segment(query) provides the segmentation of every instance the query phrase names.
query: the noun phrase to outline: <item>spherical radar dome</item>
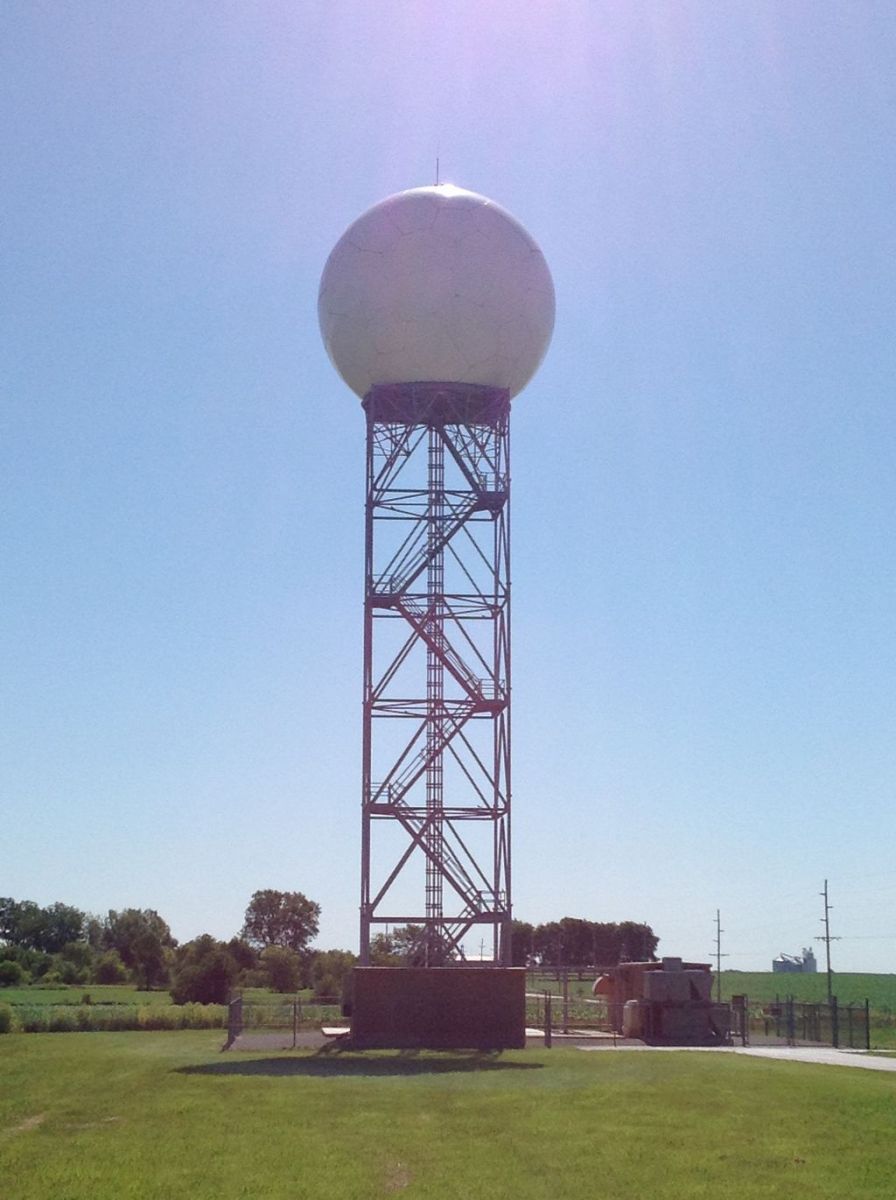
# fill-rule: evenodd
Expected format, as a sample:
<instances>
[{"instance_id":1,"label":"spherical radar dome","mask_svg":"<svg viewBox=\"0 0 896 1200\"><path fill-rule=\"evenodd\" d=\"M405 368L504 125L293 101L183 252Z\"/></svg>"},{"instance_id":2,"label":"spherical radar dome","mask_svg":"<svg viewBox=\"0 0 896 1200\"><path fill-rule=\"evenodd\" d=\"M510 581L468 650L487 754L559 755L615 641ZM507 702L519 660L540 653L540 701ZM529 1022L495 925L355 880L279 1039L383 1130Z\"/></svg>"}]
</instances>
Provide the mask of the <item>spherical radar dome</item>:
<instances>
[{"instance_id":1,"label":"spherical radar dome","mask_svg":"<svg viewBox=\"0 0 896 1200\"><path fill-rule=\"evenodd\" d=\"M510 214L484 196L449 185L411 189L383 200L356 220L337 243L324 268L319 291L319 320L324 343L334 366L351 389L363 398L374 385L411 382L449 382L487 385L518 394L534 374L547 350L554 324L554 290L548 266L536 242Z\"/></svg>"}]
</instances>

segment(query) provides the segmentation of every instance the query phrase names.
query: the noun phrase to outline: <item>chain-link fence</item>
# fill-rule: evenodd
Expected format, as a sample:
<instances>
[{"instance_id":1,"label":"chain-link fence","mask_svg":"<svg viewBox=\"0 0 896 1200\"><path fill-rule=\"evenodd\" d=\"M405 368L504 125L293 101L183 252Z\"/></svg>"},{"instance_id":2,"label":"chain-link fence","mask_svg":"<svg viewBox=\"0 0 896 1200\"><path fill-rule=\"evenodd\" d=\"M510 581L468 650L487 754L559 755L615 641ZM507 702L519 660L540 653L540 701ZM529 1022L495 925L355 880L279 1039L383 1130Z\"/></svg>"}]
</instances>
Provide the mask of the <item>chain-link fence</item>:
<instances>
[{"instance_id":1,"label":"chain-link fence","mask_svg":"<svg viewBox=\"0 0 896 1200\"><path fill-rule=\"evenodd\" d=\"M752 1002L745 996L732 996L729 1010L730 1024L718 1040L737 1045L824 1045L843 1048L869 1049L871 1043L870 1010L868 1000L841 1005L835 996L829 1001L813 1003L798 1001L791 997L764 1004ZM602 996L592 996L591 989L596 969L587 967L531 970L527 976L527 1027L571 1036L611 1034L622 1029L621 1006Z\"/></svg>"},{"instance_id":2,"label":"chain-link fence","mask_svg":"<svg viewBox=\"0 0 896 1200\"><path fill-rule=\"evenodd\" d=\"M301 1043L303 1033L318 1030L323 1026L341 1026L344 1022L340 1003L334 997L307 1001L297 997L267 997L260 999L237 996L228 1005L226 1048L294 1048Z\"/></svg>"},{"instance_id":3,"label":"chain-link fence","mask_svg":"<svg viewBox=\"0 0 896 1200\"><path fill-rule=\"evenodd\" d=\"M814 1003L802 1002L789 997L765 1005L751 1006L744 997L744 1010L747 1015L747 1036L752 1045L824 1045L843 1048L870 1049L870 1010L868 1001L841 1005L835 996L829 1001Z\"/></svg>"}]
</instances>

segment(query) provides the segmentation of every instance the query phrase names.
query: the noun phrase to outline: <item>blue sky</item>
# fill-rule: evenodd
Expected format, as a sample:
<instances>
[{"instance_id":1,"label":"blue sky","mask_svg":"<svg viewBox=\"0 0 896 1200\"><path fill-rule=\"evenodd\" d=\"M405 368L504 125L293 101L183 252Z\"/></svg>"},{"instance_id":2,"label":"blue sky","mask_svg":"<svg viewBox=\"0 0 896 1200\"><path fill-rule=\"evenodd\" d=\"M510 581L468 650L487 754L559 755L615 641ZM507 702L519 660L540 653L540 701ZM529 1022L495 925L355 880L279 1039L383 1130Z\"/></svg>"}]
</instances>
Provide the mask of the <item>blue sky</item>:
<instances>
[{"instance_id":1,"label":"blue sky","mask_svg":"<svg viewBox=\"0 0 896 1200\"><path fill-rule=\"evenodd\" d=\"M381 197L440 177L491 196L527 225L546 253L558 294L555 338L540 373L514 404L514 901L520 919L648 920L666 953L708 957L720 908L728 966L757 970L821 934L823 879L830 880L835 968L896 972L896 690L894 323L896 226L896 10L888 3L359 3L47 3L7 0L0 15L0 296L0 555L4 617L0 630L2 894L99 910L156 907L179 938L236 933L254 889L299 889L323 905L319 945L357 948L364 437L361 409L329 365L316 328L317 283L328 253L348 223Z\"/></svg>"}]
</instances>

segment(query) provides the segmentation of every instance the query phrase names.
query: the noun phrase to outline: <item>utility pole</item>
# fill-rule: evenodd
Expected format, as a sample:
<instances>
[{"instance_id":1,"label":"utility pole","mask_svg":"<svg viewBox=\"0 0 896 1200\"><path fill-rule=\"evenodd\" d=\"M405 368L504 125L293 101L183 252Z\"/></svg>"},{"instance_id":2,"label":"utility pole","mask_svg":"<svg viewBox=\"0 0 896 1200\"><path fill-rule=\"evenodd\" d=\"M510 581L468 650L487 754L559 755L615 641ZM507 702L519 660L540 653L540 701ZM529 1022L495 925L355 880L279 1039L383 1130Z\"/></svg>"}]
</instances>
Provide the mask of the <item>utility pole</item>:
<instances>
[{"instance_id":1,"label":"utility pole","mask_svg":"<svg viewBox=\"0 0 896 1200\"><path fill-rule=\"evenodd\" d=\"M716 997L717 1003L721 1003L721 958L729 956L721 952L721 935L724 931L720 927L720 910L717 909L716 916L716 943L715 947L716 969Z\"/></svg>"},{"instance_id":2,"label":"utility pole","mask_svg":"<svg viewBox=\"0 0 896 1200\"><path fill-rule=\"evenodd\" d=\"M824 892L820 893L824 901L824 915L821 919L825 928L824 936L818 936L815 940L824 941L826 949L827 991L828 1004L831 1005L832 995L832 976L830 946L831 940L841 940L837 937L833 937L830 932L830 912L833 907L829 904L828 891L828 879L824 879Z\"/></svg>"}]
</instances>

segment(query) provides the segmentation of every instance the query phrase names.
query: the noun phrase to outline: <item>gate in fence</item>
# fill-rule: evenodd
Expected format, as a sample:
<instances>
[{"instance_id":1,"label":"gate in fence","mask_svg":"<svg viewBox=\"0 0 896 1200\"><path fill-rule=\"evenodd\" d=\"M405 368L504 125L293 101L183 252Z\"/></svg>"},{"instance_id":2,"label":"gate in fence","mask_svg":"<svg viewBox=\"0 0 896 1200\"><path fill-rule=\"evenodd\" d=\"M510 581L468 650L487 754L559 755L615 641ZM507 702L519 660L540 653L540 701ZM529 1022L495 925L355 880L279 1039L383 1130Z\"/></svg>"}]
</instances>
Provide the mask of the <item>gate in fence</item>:
<instances>
[{"instance_id":1,"label":"gate in fence","mask_svg":"<svg viewBox=\"0 0 896 1200\"><path fill-rule=\"evenodd\" d=\"M599 971L589 967L567 968L541 968L527 971L526 994L526 1020L528 1026L540 1029L552 1028L557 1032L567 1034L574 1031L613 1033L612 1005L605 996L593 997L591 986Z\"/></svg>"}]
</instances>

